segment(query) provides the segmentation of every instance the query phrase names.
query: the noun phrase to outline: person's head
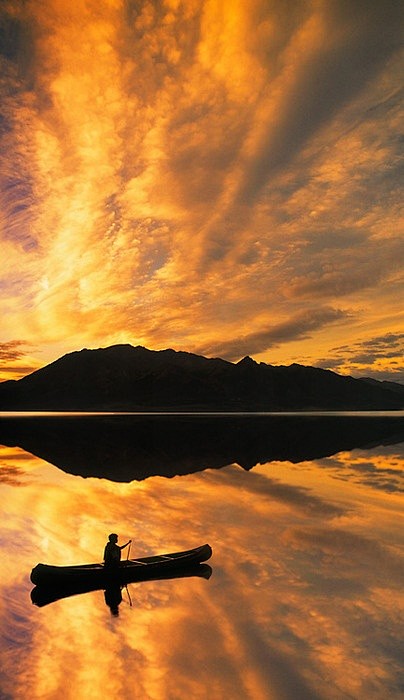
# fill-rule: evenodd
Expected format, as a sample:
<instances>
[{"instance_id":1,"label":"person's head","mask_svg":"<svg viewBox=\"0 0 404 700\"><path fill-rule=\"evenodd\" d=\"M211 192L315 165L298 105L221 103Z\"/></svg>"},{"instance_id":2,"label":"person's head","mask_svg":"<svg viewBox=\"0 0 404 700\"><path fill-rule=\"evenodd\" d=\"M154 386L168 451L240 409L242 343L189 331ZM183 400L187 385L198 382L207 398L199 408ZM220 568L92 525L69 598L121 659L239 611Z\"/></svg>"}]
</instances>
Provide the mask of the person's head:
<instances>
[{"instance_id":1,"label":"person's head","mask_svg":"<svg viewBox=\"0 0 404 700\"><path fill-rule=\"evenodd\" d=\"M118 535L114 533L111 533L108 538L110 542L117 543L118 539Z\"/></svg>"}]
</instances>

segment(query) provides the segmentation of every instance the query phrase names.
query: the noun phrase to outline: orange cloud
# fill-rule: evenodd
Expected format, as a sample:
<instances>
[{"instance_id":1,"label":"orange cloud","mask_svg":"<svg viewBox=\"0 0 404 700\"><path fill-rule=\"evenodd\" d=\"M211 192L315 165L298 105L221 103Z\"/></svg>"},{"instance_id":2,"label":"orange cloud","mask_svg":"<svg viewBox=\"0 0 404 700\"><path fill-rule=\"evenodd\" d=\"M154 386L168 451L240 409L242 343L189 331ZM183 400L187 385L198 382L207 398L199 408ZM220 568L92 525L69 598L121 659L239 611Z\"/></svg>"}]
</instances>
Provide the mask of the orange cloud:
<instances>
[{"instance_id":1,"label":"orange cloud","mask_svg":"<svg viewBox=\"0 0 404 700\"><path fill-rule=\"evenodd\" d=\"M397 134L399 122L398 6L392 1L379 8L353 8L308 1L292 7L256 0L250 3L149 1L134 4L111 0L107 3L50 1L45 7L31 0L23 4L3 3L0 44L2 117L0 179L2 252L9 263L2 269L2 343L21 336L42 347L49 358L84 345L105 345L121 341L219 354L221 347L237 345L235 335L252 341L247 350L270 360L264 334L318 310L318 299L344 322L312 324L308 338L299 333L278 339L277 360L309 357L313 363L335 344L341 332L352 340L400 328L402 318L397 307L401 253Z\"/></svg>"}]
</instances>

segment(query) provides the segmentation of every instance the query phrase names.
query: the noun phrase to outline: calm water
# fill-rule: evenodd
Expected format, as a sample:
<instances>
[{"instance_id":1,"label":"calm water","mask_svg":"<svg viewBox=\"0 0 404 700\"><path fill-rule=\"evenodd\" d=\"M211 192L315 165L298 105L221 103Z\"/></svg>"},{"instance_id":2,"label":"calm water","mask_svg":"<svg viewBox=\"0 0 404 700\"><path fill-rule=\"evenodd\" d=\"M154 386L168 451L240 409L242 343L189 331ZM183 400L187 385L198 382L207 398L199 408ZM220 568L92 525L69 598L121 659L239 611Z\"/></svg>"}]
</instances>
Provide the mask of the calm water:
<instances>
[{"instance_id":1,"label":"calm water","mask_svg":"<svg viewBox=\"0 0 404 700\"><path fill-rule=\"evenodd\" d=\"M63 428L57 422L27 431L26 424L0 429L0 509L2 516L0 606L1 700L98 700L102 698L152 700L343 700L401 699L404 688L400 671L402 648L403 519L402 472L404 447L397 425L388 433L356 427L330 428L330 424L306 423L300 433L293 422L284 456L252 466L256 454L279 454L285 439L278 424L263 424L272 438L264 442L262 423L252 434L250 425L237 424L235 434L227 423L178 432L153 427L154 444L140 442L146 424L131 426L132 443L125 432L103 428L96 445L92 429ZM132 537L132 556L179 550L209 542L213 549L211 579L192 578L131 584L123 594L119 617L112 617L101 590L68 598L38 608L31 603L29 573L36 563L70 564L100 561L108 533L118 531L121 543ZM146 467L154 474L176 474L175 449L178 453L178 476L144 478ZM232 460L226 435L240 434ZM317 433L319 457L312 439ZM351 444L356 431L359 445Z\"/></svg>"}]
</instances>

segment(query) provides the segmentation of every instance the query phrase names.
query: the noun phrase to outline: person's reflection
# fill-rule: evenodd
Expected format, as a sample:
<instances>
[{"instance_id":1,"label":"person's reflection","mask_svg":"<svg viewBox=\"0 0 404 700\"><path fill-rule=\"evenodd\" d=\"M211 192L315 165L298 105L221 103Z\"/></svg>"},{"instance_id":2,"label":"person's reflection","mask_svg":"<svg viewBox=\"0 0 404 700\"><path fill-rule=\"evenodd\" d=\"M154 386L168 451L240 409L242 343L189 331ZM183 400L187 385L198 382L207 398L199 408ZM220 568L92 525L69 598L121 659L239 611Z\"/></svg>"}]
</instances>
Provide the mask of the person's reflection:
<instances>
[{"instance_id":1,"label":"person's reflection","mask_svg":"<svg viewBox=\"0 0 404 700\"><path fill-rule=\"evenodd\" d=\"M104 592L105 602L110 609L112 616L119 616L119 606L122 601L122 594L121 587L119 583L110 583L107 587Z\"/></svg>"}]
</instances>

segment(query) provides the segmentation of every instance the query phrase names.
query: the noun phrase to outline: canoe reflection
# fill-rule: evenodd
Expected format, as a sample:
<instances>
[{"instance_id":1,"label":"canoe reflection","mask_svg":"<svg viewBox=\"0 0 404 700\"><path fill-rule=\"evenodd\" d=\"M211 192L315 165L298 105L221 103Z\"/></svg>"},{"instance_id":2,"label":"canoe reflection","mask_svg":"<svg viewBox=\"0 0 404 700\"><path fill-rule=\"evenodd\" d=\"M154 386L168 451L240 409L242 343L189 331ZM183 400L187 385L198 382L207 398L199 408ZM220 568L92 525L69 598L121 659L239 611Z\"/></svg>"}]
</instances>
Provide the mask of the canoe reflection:
<instances>
[{"instance_id":1,"label":"canoe reflection","mask_svg":"<svg viewBox=\"0 0 404 700\"><path fill-rule=\"evenodd\" d=\"M97 582L71 582L70 584L56 585L51 587L38 585L31 590L31 600L34 605L42 607L59 600L73 596L91 592L98 590L104 590L105 602L111 610L112 614L117 614L118 607L122 599L122 586L120 582L115 583L111 582L105 589ZM146 581L151 581L177 579L196 577L203 578L207 580L212 576L212 568L206 564L194 564L188 568L177 571L167 572L159 575L145 574L143 578L136 574L132 577L126 577L125 585L129 583L140 583Z\"/></svg>"}]
</instances>

